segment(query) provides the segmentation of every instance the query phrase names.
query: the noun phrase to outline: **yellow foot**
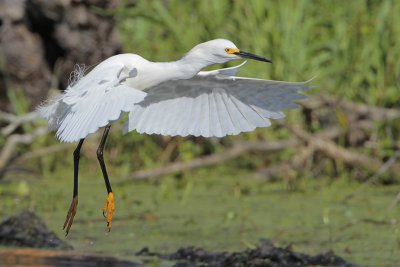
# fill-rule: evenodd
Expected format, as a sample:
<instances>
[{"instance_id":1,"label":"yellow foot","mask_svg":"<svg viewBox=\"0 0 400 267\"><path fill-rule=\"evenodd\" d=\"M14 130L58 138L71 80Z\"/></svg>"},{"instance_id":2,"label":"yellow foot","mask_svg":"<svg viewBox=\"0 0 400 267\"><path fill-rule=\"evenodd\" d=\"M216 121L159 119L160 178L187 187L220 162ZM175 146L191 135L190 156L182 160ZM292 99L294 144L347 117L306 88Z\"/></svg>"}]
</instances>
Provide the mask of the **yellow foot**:
<instances>
[{"instance_id":1,"label":"yellow foot","mask_svg":"<svg viewBox=\"0 0 400 267\"><path fill-rule=\"evenodd\" d=\"M112 219L115 208L114 196L113 192L109 192L104 204L103 211L103 215L107 220L107 225L109 232L111 229Z\"/></svg>"},{"instance_id":2,"label":"yellow foot","mask_svg":"<svg viewBox=\"0 0 400 267\"><path fill-rule=\"evenodd\" d=\"M63 231L66 227L66 232L65 236L69 235L68 234L74 219L75 215L77 211L78 199L77 195L76 197L74 197L72 201L66 217L65 224L64 222Z\"/></svg>"}]
</instances>

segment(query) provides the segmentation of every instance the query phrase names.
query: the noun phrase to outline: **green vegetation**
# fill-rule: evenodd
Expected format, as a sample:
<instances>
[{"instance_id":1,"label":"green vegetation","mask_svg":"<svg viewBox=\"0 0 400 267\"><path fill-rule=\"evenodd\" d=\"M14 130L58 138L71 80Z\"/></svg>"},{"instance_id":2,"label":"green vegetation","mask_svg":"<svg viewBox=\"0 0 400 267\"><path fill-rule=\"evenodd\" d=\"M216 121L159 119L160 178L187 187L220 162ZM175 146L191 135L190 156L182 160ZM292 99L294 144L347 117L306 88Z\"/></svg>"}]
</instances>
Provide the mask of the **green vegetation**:
<instances>
[{"instance_id":1,"label":"green vegetation","mask_svg":"<svg viewBox=\"0 0 400 267\"><path fill-rule=\"evenodd\" d=\"M275 62L271 65L258 62L249 62L238 74L242 76L294 81L307 80L314 77L312 85L317 87L308 94L315 95L329 94L345 99L385 107L397 107L400 100L399 80L400 66L400 17L400 3L391 0L379 1L355 0L346 4L336 3L327 0L313 1L185 1L171 0L169 1L138 1L133 4L129 1L123 1L114 11L106 11L93 8L95 12L115 17L126 52L138 53L149 59L157 61L173 60L177 59L199 42L215 38L228 38L244 49L270 58ZM287 130L274 126L270 128L219 140L209 140L198 138L175 138L156 136L146 136L133 133L120 138L120 125L115 125L112 130L108 146L112 148L113 162L125 174L134 170L163 165L168 162L178 160L189 160L198 156L220 151L233 142L239 140L268 140L283 139L289 136ZM381 158L390 157L394 152L400 138L400 124L377 123L372 133L375 137L376 146L374 150L366 149L365 153L378 153ZM289 152L279 156L253 157L245 165L235 161L233 165L260 167L267 162L285 160L293 154ZM26 110L26 102L20 95L19 90L10 89L8 94L16 114ZM348 115L339 110L329 118L344 129L348 128ZM289 112L286 121L293 125L302 125L303 117L297 112ZM51 135L39 141L34 147L42 147L56 142ZM70 164L70 160L61 155L61 159L44 159L48 163L62 162L61 165ZM312 129L315 133L323 127L315 122ZM41 161L42 172L51 168ZM6 141L0 136L0 146ZM20 155L28 150L20 149ZM229 65L238 64L232 61Z\"/></svg>"},{"instance_id":2,"label":"green vegetation","mask_svg":"<svg viewBox=\"0 0 400 267\"><path fill-rule=\"evenodd\" d=\"M139 1L134 4L123 3L113 12L104 14L114 16L117 20L125 51L139 54L151 60L158 61L177 60L197 43L215 38L227 38L233 40L241 48L270 58L275 62L271 65L257 62L249 62L238 74L242 76L294 81L307 80L314 77L312 83L316 88L309 93L313 95L330 94L343 99L385 107L397 107L400 100L399 80L400 66L400 17L400 3L391 0L381 1L356 0L345 4L324 0L316 1L296 1L292 0L276 1L187 1L172 0L168 1ZM186 160L198 156L221 150L232 142L244 139L249 140L264 139L268 140L281 139L288 136L287 130L277 127L216 141L162 137L147 137L131 134L112 144L123 156L118 158L134 169L162 165L167 161L178 159ZM390 157L398 144L400 129L400 124L377 124L373 131L379 148L373 152L367 149L365 153L378 153L385 157ZM338 110L332 117L344 129L349 128L347 116ZM290 112L286 121L294 125L301 125L302 119L297 112ZM259 166L277 157L260 160L251 159L251 166ZM172 146L170 142L175 143L176 147L170 155L164 154L165 147ZM317 124L313 132L322 128ZM229 65L238 64L232 61ZM288 152L285 157L292 156Z\"/></svg>"},{"instance_id":3,"label":"green vegetation","mask_svg":"<svg viewBox=\"0 0 400 267\"><path fill-rule=\"evenodd\" d=\"M296 1L292 0L276 1L187 1L171 0L169 1L140 1L131 8L121 5L116 14L119 19L119 25L126 51L139 53L152 60L160 61L177 59L194 45L200 42L215 38L227 38L232 40L243 49L271 58L274 63L270 65L253 62L248 63L241 73L245 76L289 80L308 80L316 75L315 83L319 91L359 101L391 107L399 102L398 77L400 70L400 44L399 40L400 32L400 3L391 0L379 1L356 0L345 4L328 0L312 1Z\"/></svg>"},{"instance_id":4,"label":"green vegetation","mask_svg":"<svg viewBox=\"0 0 400 267\"><path fill-rule=\"evenodd\" d=\"M253 170L289 159L296 151L289 150L282 153L270 154L255 153L246 155L216 168L208 168L161 178L157 181L135 182L117 185L127 175L136 170L151 168L179 160L187 161L200 156L222 151L238 140L270 140L287 139L290 134L284 128L277 126L223 139L214 139L150 136L133 133L120 137L120 123L112 127L105 154L116 197L117 210L112 234L105 234L105 222L101 221L101 209L105 192L95 153L100 135L90 138L84 145L81 167L79 210L69 238L75 247L81 251L132 257L134 252L145 246L158 251L172 251L180 246L195 245L217 250L237 250L255 246L260 238L267 238L281 245L293 244L297 251L316 253L332 249L347 260L366 266L395 266L400 260L399 207L388 208L398 192L400 177L391 177L392 185L371 185L347 203L341 203L342 199L361 185L354 178L354 172L339 164L335 172L329 163L315 175L312 164L298 178L294 188L288 190L283 177L274 183L253 179ZM344 99L389 108L400 108L400 2L388 0L377 1L357 0L346 2L320 1L207 1L143 1L123 1L114 11L94 10L99 13L115 17L126 52L138 53L151 60L162 61L176 60L196 44L214 38L229 38L241 48L273 59L273 65L250 61L240 72L240 76L296 81L306 80L315 77L311 84L316 86L311 95L329 94ZM0 187L1 213L2 218L23 209L36 210L58 234L62 234L60 228L64 220L72 192L72 145L68 150L23 163L36 175L9 171ZM370 132L375 146L363 149L366 155L378 155L383 159L389 158L400 145L400 123L377 123ZM19 90L10 90L8 95L17 115L26 112L27 106ZM27 148L20 148L19 154L56 144L54 137L49 135ZM348 115L336 109L329 119L344 129L348 129ZM302 126L303 118L299 112L290 111L287 120L291 125ZM316 123L311 131L318 132L324 127ZM0 147L6 142L5 138L0 135ZM27 125L25 131L32 131L32 125Z\"/></svg>"},{"instance_id":5,"label":"green vegetation","mask_svg":"<svg viewBox=\"0 0 400 267\"><path fill-rule=\"evenodd\" d=\"M390 209L390 204L398 190L398 186L369 187L346 203L340 201L359 187L359 183L350 180L342 179L330 183L327 179L312 180L308 179L301 182L296 191L287 191L283 183L267 183L256 179L247 171L238 171L222 167L195 171L180 179L169 176L155 183L140 183L118 184L118 169L114 167L111 175L116 195L116 212L112 231L108 233L101 212L103 202L106 195L100 171L88 168L89 161L83 160L80 187L79 208L75 222L67 239L78 251L133 258L135 252L146 246L154 251L171 252L182 246L194 245L217 251L226 250L241 250L255 246L261 238L267 238L279 245L284 246L292 244L295 250L307 253L320 253L324 251L333 250L347 260L365 266L395 266L400 261L399 210L395 208ZM61 236L65 233L61 229L71 195L71 179L72 169L67 172L50 175L28 183L18 182L3 185L0 192L2 203L0 214L2 218L28 208L37 211L51 228Z\"/></svg>"}]
</instances>

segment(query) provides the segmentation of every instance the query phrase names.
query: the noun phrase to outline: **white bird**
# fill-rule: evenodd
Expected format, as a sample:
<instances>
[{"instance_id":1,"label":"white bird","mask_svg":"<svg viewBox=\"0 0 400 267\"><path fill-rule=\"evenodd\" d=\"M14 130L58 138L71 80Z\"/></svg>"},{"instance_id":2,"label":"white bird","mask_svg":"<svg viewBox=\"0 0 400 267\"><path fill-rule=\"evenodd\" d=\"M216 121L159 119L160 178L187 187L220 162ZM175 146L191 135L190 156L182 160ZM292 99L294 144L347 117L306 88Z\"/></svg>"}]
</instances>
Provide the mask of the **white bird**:
<instances>
[{"instance_id":1,"label":"white bird","mask_svg":"<svg viewBox=\"0 0 400 267\"><path fill-rule=\"evenodd\" d=\"M111 188L103 158L104 145L112 122L117 120L128 111L129 117L124 126L124 132L135 130L140 133L187 136L220 137L251 131L258 127L267 127L271 125L270 119L279 119L285 117L281 109L289 109L298 107L291 101L305 98L299 91L309 89L304 82L294 83L239 77L235 77L236 73L246 62L234 67L208 71L200 71L205 67L238 59L246 58L266 62L272 62L267 59L238 49L233 42L223 39L215 39L195 46L180 60L172 62L151 62L135 54L122 54L111 57L102 62L85 75L83 70L74 71L75 77L62 95L46 102L38 108L39 114L48 121L49 128L55 131L58 139L63 142L79 142L74 152L74 184L73 197L64 226L67 235L77 210L78 198L78 167L81 147L85 138L100 128L105 127L104 133L97 151L97 155L102 171L108 194L103 209L103 215L107 217L107 226L110 231L115 204L113 192Z\"/></svg>"}]
</instances>

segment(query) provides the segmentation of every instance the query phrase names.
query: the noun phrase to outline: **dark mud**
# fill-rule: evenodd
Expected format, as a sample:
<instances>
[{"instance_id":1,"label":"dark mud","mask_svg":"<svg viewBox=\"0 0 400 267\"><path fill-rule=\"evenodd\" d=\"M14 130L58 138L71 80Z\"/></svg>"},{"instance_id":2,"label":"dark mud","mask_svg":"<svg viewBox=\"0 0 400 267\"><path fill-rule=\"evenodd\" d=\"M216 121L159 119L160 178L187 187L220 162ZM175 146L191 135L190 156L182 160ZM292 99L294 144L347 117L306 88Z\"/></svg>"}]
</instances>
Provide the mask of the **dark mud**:
<instances>
[{"instance_id":1,"label":"dark mud","mask_svg":"<svg viewBox=\"0 0 400 267\"><path fill-rule=\"evenodd\" d=\"M0 266L15 267L26 267L30 266L32 267L36 266L45 267L118 267L143 267L143 265L141 264L126 260L122 260L111 256L91 255L87 255L77 252L45 249L27 249L13 248L11 249L0 249Z\"/></svg>"},{"instance_id":2,"label":"dark mud","mask_svg":"<svg viewBox=\"0 0 400 267\"><path fill-rule=\"evenodd\" d=\"M73 249L70 245L56 236L37 215L31 212L23 212L7 219L0 224L0 245L8 247L20 247L61 249L57 251L51 250L36 250L18 249L0 251L0 265L6 263L10 267L22 261L48 266L93 266L94 263L104 266L147 266L140 263L122 260L111 257L96 255L84 255L77 252L60 251ZM150 251L147 247L135 254L145 262L150 261L156 266L154 260L161 266L188 267L291 267L314 266L325 266L356 267L358 266L348 262L331 252L314 255L309 255L293 251L292 247L278 247L268 240L262 240L259 246L253 249L249 249L239 252L210 252L201 248L191 247L185 247L178 249L175 253L165 254ZM164 264L165 260L169 262L167 265Z\"/></svg>"},{"instance_id":3,"label":"dark mud","mask_svg":"<svg viewBox=\"0 0 400 267\"><path fill-rule=\"evenodd\" d=\"M145 248L136 254L139 256L146 256L157 257L175 262L174 267L292 267L315 266L326 266L355 267L359 266L345 261L345 260L331 252L314 255L308 255L294 251L289 247L283 248L277 247L268 241L262 241L260 245L254 249L248 249L241 252L235 252L231 253L225 252L209 252L199 248L191 247L181 248L175 252L170 254L162 254L154 253Z\"/></svg>"},{"instance_id":4,"label":"dark mud","mask_svg":"<svg viewBox=\"0 0 400 267\"><path fill-rule=\"evenodd\" d=\"M35 214L31 212L23 212L11 217L0 223L0 245L5 246L39 248L54 248L67 250L72 249L72 246L59 238L55 233L48 229L45 223Z\"/></svg>"}]
</instances>

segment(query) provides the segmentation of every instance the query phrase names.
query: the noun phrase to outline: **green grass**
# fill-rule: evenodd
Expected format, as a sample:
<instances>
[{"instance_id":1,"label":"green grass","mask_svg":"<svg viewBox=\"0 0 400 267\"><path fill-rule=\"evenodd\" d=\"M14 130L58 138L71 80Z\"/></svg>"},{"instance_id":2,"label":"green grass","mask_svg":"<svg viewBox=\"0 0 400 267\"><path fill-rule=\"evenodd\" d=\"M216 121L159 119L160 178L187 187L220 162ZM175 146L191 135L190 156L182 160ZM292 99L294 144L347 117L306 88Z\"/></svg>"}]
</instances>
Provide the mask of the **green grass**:
<instances>
[{"instance_id":1,"label":"green grass","mask_svg":"<svg viewBox=\"0 0 400 267\"><path fill-rule=\"evenodd\" d=\"M109 11L94 9L96 12L114 17L126 52L137 53L151 60L160 61L176 60L198 43L215 38L227 38L232 40L241 48L271 58L275 63L269 64L252 61L242 68L239 75L252 77L293 81L307 80L313 77L312 85L316 87L308 93L312 95L330 94L337 97L384 107L399 107L400 99L399 81L400 69L400 20L400 2L388 0L378 1L355 0L345 4L326 0L312 1L296 0L268 1L261 0L247 1L188 1L170 0L164 1L122 1L115 10ZM196 138L176 138L141 135L133 133L120 138L120 126L114 126L108 146L112 148L112 162L126 173L133 170L159 166L174 160L188 160L198 156L222 150L233 142L239 140L270 140L287 138L289 134L284 128L274 127L219 140L208 140ZM400 139L400 126L399 122L389 123L377 123L371 133L376 143L374 150L366 149L366 154L374 154L384 159L393 155ZM26 98L20 95L20 90L9 88L8 96L16 114L26 112ZM250 165L259 167L268 162L285 160L293 154L289 152L278 156L252 157ZM36 164L45 172L58 166L55 161L71 164L70 159L43 159ZM348 114L338 111L330 112L333 121L339 121L342 128L348 129ZM22 154L30 149L46 146L56 143L53 137L45 137L27 149L17 151ZM286 121L292 125L302 125L303 119L297 111L289 111ZM31 125L26 125L23 130L32 131ZM317 123L313 130L317 131L321 128ZM0 145L4 145L5 139L0 137Z\"/></svg>"},{"instance_id":2,"label":"green grass","mask_svg":"<svg viewBox=\"0 0 400 267\"><path fill-rule=\"evenodd\" d=\"M137 53L152 61L167 61L176 60L198 43L216 38L229 38L241 48L272 59L273 64L250 61L238 74L242 76L293 81L303 81L315 77L311 84L316 87L308 93L312 95L330 94L339 98L385 107L399 107L400 99L399 81L400 69L400 19L400 2L389 0L378 1L356 0L345 4L326 0L312 1L298 0L266 1L262 0L242 1L188 1L171 0L167 1L138 1L133 4L129 1L124 1L112 12L102 12L114 16L122 39L124 50L130 53ZM221 141L200 140L195 138L143 137L133 133L125 136L121 143L120 137L112 146L120 152L119 162L127 169L133 163L133 169L152 167L177 159L188 159L214 151L222 150L234 140L281 139L289 135L286 130L278 127L238 136L225 138ZM400 138L400 123L377 123L371 134L376 137L376 150L366 149L365 153L374 153L383 159L392 156ZM292 153L287 153L283 156L252 158L254 166L261 166L267 161L286 160ZM343 129L348 129L348 114L338 111L330 113L333 120L339 121ZM297 111L288 112L286 121L292 125L301 126L303 119ZM169 156L164 153L166 147L172 144L175 148ZM321 127L317 124L314 130L318 131ZM165 154L161 161L159 154ZM239 64L232 62L227 65Z\"/></svg>"},{"instance_id":3,"label":"green grass","mask_svg":"<svg viewBox=\"0 0 400 267\"><path fill-rule=\"evenodd\" d=\"M174 60L180 57L197 43L215 38L227 38L233 40L240 48L271 58L275 64L269 65L250 61L240 74L247 76L289 80L306 80L317 75L315 83L321 92L328 92L350 99L389 106L397 104L400 99L398 77L400 70L400 36L400 2L390 0L378 1L356 0L345 4L326 0L314 1L296 1L292 0L276 1L255 0L251 1L187 1L172 0L168 1L140 1L130 8L122 4L115 14L126 51L140 54L147 58L157 61Z\"/></svg>"},{"instance_id":4,"label":"green grass","mask_svg":"<svg viewBox=\"0 0 400 267\"><path fill-rule=\"evenodd\" d=\"M95 153L99 139L97 135L85 143L82 167L79 212L68 240L81 251L103 253L131 258L134 252L145 246L158 251L172 251L180 246L195 245L217 250L237 250L256 245L260 238L267 238L281 245L293 244L297 251L317 253L331 249L349 261L368 266L395 266L400 260L399 208L387 211L389 205L399 190L399 186L372 185L347 204L341 204L340 200L359 186L353 179L355 173L340 165L338 178L332 182L334 171L328 167L322 172L324 177L312 176L312 168L303 174L295 191L286 191L284 182L272 183L253 180L251 170L286 160L297 151L270 154L254 153L214 168L185 173L180 180L168 176L157 183L134 183L123 186L114 185L117 199L117 209L113 231L107 235L101 213L105 192ZM96 9L99 13L115 16L125 51L139 54L153 61L169 61L178 59L197 43L215 38L229 38L244 50L262 55L275 61L272 65L251 61L238 73L242 76L293 81L305 80L314 77L312 95L328 94L349 100L385 107L399 108L400 40L400 2L392 0L373 1L357 0L348 2L287 0L277 1L188 1L170 0L166 1L137 1L133 4L122 3L111 13ZM111 177L122 177L136 170L160 166L176 160L186 160L223 150L236 140L274 140L287 138L290 134L282 127L273 127L222 139L180 138L141 135L133 132L121 138L119 123L112 127L106 153ZM29 209L39 212L53 230L62 235L61 227L70 201L72 182L72 147L68 151L47 156L23 165L39 175L31 176L10 172L5 179L12 182L0 184L1 205L0 214L3 218L20 210ZM391 157L400 141L400 126L398 122L377 123L370 133L376 145L362 151L384 159ZM17 114L26 112L26 99L20 95L20 90L9 89L8 96ZM19 148L19 154L57 143L52 136L45 136L29 147ZM329 113L343 129L347 129L348 115L337 111ZM302 126L302 118L299 112L290 111L286 120L292 125ZM31 131L37 124L25 126L24 131ZM314 131L322 130L316 123ZM6 140L1 136L0 145Z\"/></svg>"},{"instance_id":5,"label":"green grass","mask_svg":"<svg viewBox=\"0 0 400 267\"><path fill-rule=\"evenodd\" d=\"M84 161L80 184L79 208L74 225L67 239L79 252L96 253L134 259L134 253L147 246L152 250L160 252L171 252L182 246L194 245L217 251L238 250L256 246L261 238L267 238L281 246L292 245L296 251L314 254L332 250L349 261L365 266L395 266L400 260L399 210L396 208L391 210L387 209L399 190L399 186L369 187L346 204L341 203L342 198L355 190L360 184L343 179L331 181L323 177L317 180L306 179L299 182L295 191L288 191L283 182L275 183L266 183L255 179L249 171L236 171L223 167L201 170L185 174L179 179L172 177L165 177L157 183L146 182L117 185L119 179L115 169L111 172L116 196L116 211L111 234L106 231L106 224L101 213L102 205L106 194L100 172L90 170ZM72 170L67 169L63 174L49 175L39 180L33 180L26 184L19 182L5 184L0 193L2 200L1 218L25 209L36 210L58 235L63 236L62 226L71 196L72 179L71 174Z\"/></svg>"}]
</instances>

